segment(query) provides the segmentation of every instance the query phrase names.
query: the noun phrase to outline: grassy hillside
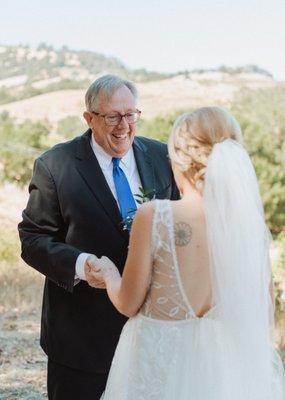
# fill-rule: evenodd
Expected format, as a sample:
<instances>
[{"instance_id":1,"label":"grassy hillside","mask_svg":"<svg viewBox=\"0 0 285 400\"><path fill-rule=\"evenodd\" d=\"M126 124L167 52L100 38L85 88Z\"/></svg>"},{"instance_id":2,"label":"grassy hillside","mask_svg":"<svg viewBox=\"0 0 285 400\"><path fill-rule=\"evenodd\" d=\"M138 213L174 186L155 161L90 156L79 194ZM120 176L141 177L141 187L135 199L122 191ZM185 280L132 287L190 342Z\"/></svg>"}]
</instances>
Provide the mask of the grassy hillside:
<instances>
[{"instance_id":1,"label":"grassy hillside","mask_svg":"<svg viewBox=\"0 0 285 400\"><path fill-rule=\"evenodd\" d=\"M36 48L32 48L28 46L4 46L0 47L0 104L3 104L27 98L54 91L86 88L99 74L106 73L111 73L132 79L142 81L165 78L171 75L147 71L143 69L134 71L129 69L119 60L113 57L108 57L102 54L94 52L81 50L80 51L72 50L65 46L60 49L55 49L51 46L45 44L41 44Z\"/></svg>"},{"instance_id":2,"label":"grassy hillside","mask_svg":"<svg viewBox=\"0 0 285 400\"><path fill-rule=\"evenodd\" d=\"M200 75L204 80L204 73L213 72L205 70L185 71L174 73L164 73L149 71L145 69L133 70L126 67L123 62L113 57L108 57L102 54L94 52L82 50L73 50L64 45L61 49L56 49L43 43L36 48L22 45L16 46L0 46L0 104L5 104L51 92L63 90L86 89L90 82L100 75L106 73L113 73L133 80L137 82L144 82L155 81L182 75L186 78L190 78L194 75ZM271 74L255 65L249 65L235 68L231 68L224 66L219 67L216 71L230 76L234 76L243 74L250 75L257 75L264 78L271 78Z\"/></svg>"}]
</instances>

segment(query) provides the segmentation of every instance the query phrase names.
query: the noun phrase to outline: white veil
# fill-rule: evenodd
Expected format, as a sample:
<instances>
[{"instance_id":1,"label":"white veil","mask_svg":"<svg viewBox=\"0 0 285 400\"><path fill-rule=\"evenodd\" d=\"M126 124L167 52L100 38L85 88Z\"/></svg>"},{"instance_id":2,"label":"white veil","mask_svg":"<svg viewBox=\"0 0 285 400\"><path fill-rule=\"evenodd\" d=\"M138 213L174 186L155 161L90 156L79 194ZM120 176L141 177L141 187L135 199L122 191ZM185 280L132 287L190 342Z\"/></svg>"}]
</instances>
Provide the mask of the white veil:
<instances>
[{"instance_id":1,"label":"white veil","mask_svg":"<svg viewBox=\"0 0 285 400\"><path fill-rule=\"evenodd\" d=\"M225 351L221 358L222 367L226 370L225 383L231 393L231 399L241 399L260 400L272 398L272 387L274 368L272 360L273 354L270 331L273 318L273 309L270 291L271 271L269 259L269 248L270 236L264 221L263 209L255 173L248 154L242 145L231 139L228 139L215 145L209 159L206 172L204 194L212 278L213 294L213 301L219 313L221 323L225 332Z\"/></svg>"}]
</instances>

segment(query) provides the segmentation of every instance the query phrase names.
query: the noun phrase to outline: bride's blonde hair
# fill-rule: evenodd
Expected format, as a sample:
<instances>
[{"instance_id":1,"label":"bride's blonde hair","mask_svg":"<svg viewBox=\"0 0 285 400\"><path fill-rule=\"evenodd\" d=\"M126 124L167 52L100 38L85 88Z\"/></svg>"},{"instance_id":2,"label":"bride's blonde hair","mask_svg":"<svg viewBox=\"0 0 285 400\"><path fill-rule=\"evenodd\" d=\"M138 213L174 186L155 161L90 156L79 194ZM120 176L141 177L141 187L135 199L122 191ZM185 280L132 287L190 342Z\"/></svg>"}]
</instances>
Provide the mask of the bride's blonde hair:
<instances>
[{"instance_id":1,"label":"bride's blonde hair","mask_svg":"<svg viewBox=\"0 0 285 400\"><path fill-rule=\"evenodd\" d=\"M204 178L208 159L214 145L225 140L230 138L243 144L241 129L237 121L229 112L222 108L218 107L204 107L198 109L191 113L186 113L178 117L175 122L168 142L168 147L170 159L175 163L179 170L183 172L197 190L202 191L204 184Z\"/></svg>"}]
</instances>

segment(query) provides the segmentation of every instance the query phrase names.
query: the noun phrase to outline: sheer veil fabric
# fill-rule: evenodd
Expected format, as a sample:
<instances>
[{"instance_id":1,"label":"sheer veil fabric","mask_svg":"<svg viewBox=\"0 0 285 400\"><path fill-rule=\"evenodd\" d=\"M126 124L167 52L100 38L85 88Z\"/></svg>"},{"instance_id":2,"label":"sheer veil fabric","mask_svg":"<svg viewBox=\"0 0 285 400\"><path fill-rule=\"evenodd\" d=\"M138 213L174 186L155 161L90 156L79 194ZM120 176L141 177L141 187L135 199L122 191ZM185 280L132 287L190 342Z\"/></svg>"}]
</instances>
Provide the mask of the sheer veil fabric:
<instances>
[{"instance_id":1,"label":"sheer veil fabric","mask_svg":"<svg viewBox=\"0 0 285 400\"><path fill-rule=\"evenodd\" d=\"M175 242L174 226L180 216L175 213L173 202L166 200L155 200L152 235L152 252L153 264L149 290L145 301L139 313L125 324L113 360L103 400L285 400L285 373L280 358L274 350L270 332L273 326L273 310L270 292L271 270L269 260L269 249L270 237L264 221L263 209L255 173L246 150L235 141L229 139L215 145L209 158L205 176L204 199L206 222L194 224L188 254L183 259ZM207 293L208 287L202 278L192 272L200 273L205 265L203 255L208 249L209 255L207 267L210 285L209 310L198 317L193 308L193 291L187 283L196 279L192 287L199 287L199 294L203 290ZM189 215L195 219L195 211L182 209L185 221Z\"/></svg>"},{"instance_id":2,"label":"sheer veil fabric","mask_svg":"<svg viewBox=\"0 0 285 400\"><path fill-rule=\"evenodd\" d=\"M215 145L209 159L206 172L204 192L213 294L213 301L219 308L219 318L225 333L229 338L228 357L224 361L224 385L229 384L234 399L273 399L272 385L274 381L275 369L273 347L271 335L273 320L273 306L270 292L271 270L269 259L269 253L270 235L264 221L263 209L254 168L246 151L242 145L231 139L228 139ZM234 370L235 380L232 376Z\"/></svg>"}]
</instances>

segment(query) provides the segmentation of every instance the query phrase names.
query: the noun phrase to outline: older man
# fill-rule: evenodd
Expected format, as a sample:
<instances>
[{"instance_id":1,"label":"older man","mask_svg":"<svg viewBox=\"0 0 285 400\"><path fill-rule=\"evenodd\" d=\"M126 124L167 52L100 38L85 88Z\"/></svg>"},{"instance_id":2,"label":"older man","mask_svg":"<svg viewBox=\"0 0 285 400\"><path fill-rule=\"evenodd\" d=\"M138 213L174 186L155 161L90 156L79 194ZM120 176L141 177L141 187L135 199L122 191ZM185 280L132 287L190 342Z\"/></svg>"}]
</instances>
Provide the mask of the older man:
<instances>
[{"instance_id":1,"label":"older man","mask_svg":"<svg viewBox=\"0 0 285 400\"><path fill-rule=\"evenodd\" d=\"M107 255L121 270L126 260L129 235L121 222L137 208L134 196L141 186L145 189L155 191L157 198L178 198L178 193L174 183L167 157L167 149L163 143L134 135L141 112L137 109L137 90L131 82L112 75L106 75L96 80L89 88L86 94L86 110L83 114L89 128L84 134L67 143L59 144L36 159L32 180L29 187L30 195L19 229L22 246L22 256L26 263L45 275L41 331L41 345L48 357L48 388L49 400L94 400L99 399L104 389L110 365L119 336L126 319L115 310L100 282L91 278L90 269L95 258Z\"/></svg>"}]
</instances>

